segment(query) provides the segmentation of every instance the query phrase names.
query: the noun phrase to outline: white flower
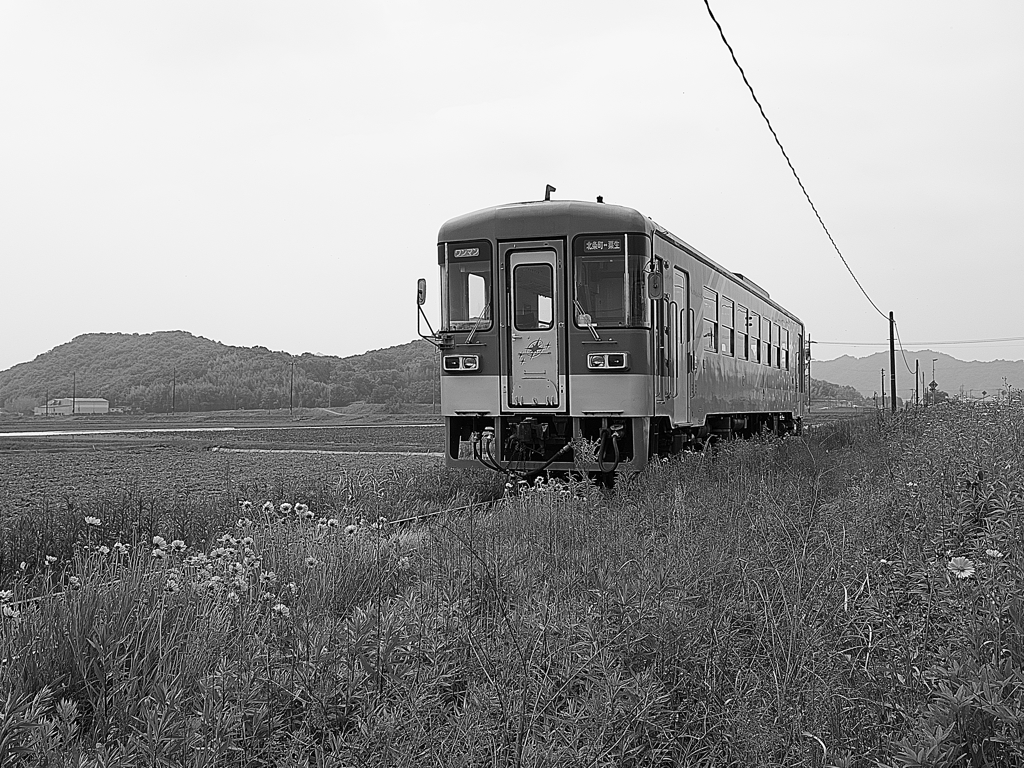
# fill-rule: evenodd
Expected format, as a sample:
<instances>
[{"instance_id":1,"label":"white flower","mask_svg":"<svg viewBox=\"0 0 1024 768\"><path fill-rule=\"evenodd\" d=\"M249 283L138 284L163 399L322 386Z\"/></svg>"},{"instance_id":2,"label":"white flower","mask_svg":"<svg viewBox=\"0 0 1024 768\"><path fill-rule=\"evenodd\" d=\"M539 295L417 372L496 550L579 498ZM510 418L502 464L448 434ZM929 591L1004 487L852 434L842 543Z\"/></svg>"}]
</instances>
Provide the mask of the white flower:
<instances>
[{"instance_id":1,"label":"white flower","mask_svg":"<svg viewBox=\"0 0 1024 768\"><path fill-rule=\"evenodd\" d=\"M241 508L244 513L248 513L252 508L252 502L247 500L241 501Z\"/></svg>"},{"instance_id":2,"label":"white flower","mask_svg":"<svg viewBox=\"0 0 1024 768\"><path fill-rule=\"evenodd\" d=\"M282 514L288 514L292 509L292 505L289 503L282 503L279 508Z\"/></svg>"},{"instance_id":3,"label":"white flower","mask_svg":"<svg viewBox=\"0 0 1024 768\"><path fill-rule=\"evenodd\" d=\"M266 571L261 573L259 577L260 583L264 585L271 585L275 583L277 578L275 572L271 571Z\"/></svg>"},{"instance_id":4,"label":"white flower","mask_svg":"<svg viewBox=\"0 0 1024 768\"><path fill-rule=\"evenodd\" d=\"M101 525L101 519L91 516L86 516L84 519L86 525L94 527L97 527Z\"/></svg>"},{"instance_id":5,"label":"white flower","mask_svg":"<svg viewBox=\"0 0 1024 768\"><path fill-rule=\"evenodd\" d=\"M274 511L274 505L269 500L263 504L262 509L263 513L269 514Z\"/></svg>"},{"instance_id":6,"label":"white flower","mask_svg":"<svg viewBox=\"0 0 1024 768\"><path fill-rule=\"evenodd\" d=\"M335 528L340 527L340 521L336 518L331 518L327 520L328 527Z\"/></svg>"},{"instance_id":7,"label":"white flower","mask_svg":"<svg viewBox=\"0 0 1024 768\"><path fill-rule=\"evenodd\" d=\"M411 562L409 556L402 556L398 561L397 565L399 570L404 571L410 570L411 566Z\"/></svg>"},{"instance_id":8,"label":"white flower","mask_svg":"<svg viewBox=\"0 0 1024 768\"><path fill-rule=\"evenodd\" d=\"M48 567L56 563L57 559L55 556L49 555L45 555L45 562Z\"/></svg>"},{"instance_id":9,"label":"white flower","mask_svg":"<svg viewBox=\"0 0 1024 768\"><path fill-rule=\"evenodd\" d=\"M96 548L97 552L102 555L105 556L110 554L110 548L105 545L101 545Z\"/></svg>"},{"instance_id":10,"label":"white flower","mask_svg":"<svg viewBox=\"0 0 1024 768\"><path fill-rule=\"evenodd\" d=\"M346 526L344 530L344 534L350 535L355 534L358 530L358 526L353 524L349 524L351 525Z\"/></svg>"},{"instance_id":11,"label":"white flower","mask_svg":"<svg viewBox=\"0 0 1024 768\"><path fill-rule=\"evenodd\" d=\"M255 546L255 542L254 538L250 536L246 536L240 542L243 546L247 548L251 548Z\"/></svg>"},{"instance_id":12,"label":"white flower","mask_svg":"<svg viewBox=\"0 0 1024 768\"><path fill-rule=\"evenodd\" d=\"M26 571L28 566L26 561L21 561L19 567L22 572Z\"/></svg>"},{"instance_id":13,"label":"white flower","mask_svg":"<svg viewBox=\"0 0 1024 768\"><path fill-rule=\"evenodd\" d=\"M2 614L5 619L18 620L20 617L20 611L12 605L4 604L2 607Z\"/></svg>"},{"instance_id":14,"label":"white flower","mask_svg":"<svg viewBox=\"0 0 1024 768\"><path fill-rule=\"evenodd\" d=\"M996 549L986 549L986 555L991 558L995 559L999 559L1004 556L1002 552Z\"/></svg>"},{"instance_id":15,"label":"white flower","mask_svg":"<svg viewBox=\"0 0 1024 768\"><path fill-rule=\"evenodd\" d=\"M153 549L151 553L152 557L158 559L164 559L167 557L167 553L162 549L158 547Z\"/></svg>"},{"instance_id":16,"label":"white flower","mask_svg":"<svg viewBox=\"0 0 1024 768\"><path fill-rule=\"evenodd\" d=\"M171 541L170 548L172 552L181 552L185 550L186 546L184 542L179 539Z\"/></svg>"},{"instance_id":17,"label":"white flower","mask_svg":"<svg viewBox=\"0 0 1024 768\"><path fill-rule=\"evenodd\" d=\"M320 561L313 556L307 556L304 561L306 566L309 568L312 568L320 565Z\"/></svg>"},{"instance_id":18,"label":"white flower","mask_svg":"<svg viewBox=\"0 0 1024 768\"><path fill-rule=\"evenodd\" d=\"M167 542L163 537L159 536L153 536L152 543L158 548L163 549L167 546Z\"/></svg>"},{"instance_id":19,"label":"white flower","mask_svg":"<svg viewBox=\"0 0 1024 768\"><path fill-rule=\"evenodd\" d=\"M4 603L8 602L12 600L14 596L13 590L4 590L0 592L0 603Z\"/></svg>"},{"instance_id":20,"label":"white flower","mask_svg":"<svg viewBox=\"0 0 1024 768\"><path fill-rule=\"evenodd\" d=\"M79 589L82 587L82 583L79 577L75 576L71 576L68 581L68 587L72 589Z\"/></svg>"},{"instance_id":21,"label":"white flower","mask_svg":"<svg viewBox=\"0 0 1024 768\"><path fill-rule=\"evenodd\" d=\"M114 552L119 555L123 555L128 553L130 549L130 545L125 544L120 542L116 542L113 546Z\"/></svg>"},{"instance_id":22,"label":"white flower","mask_svg":"<svg viewBox=\"0 0 1024 768\"><path fill-rule=\"evenodd\" d=\"M959 579L966 579L972 577L975 573L975 566L972 560L965 557L953 557L947 564L947 569L952 572L954 576Z\"/></svg>"},{"instance_id":23,"label":"white flower","mask_svg":"<svg viewBox=\"0 0 1024 768\"><path fill-rule=\"evenodd\" d=\"M175 580L169 579L164 586L164 592L168 594L173 594L177 593L180 589L178 584Z\"/></svg>"},{"instance_id":24,"label":"white flower","mask_svg":"<svg viewBox=\"0 0 1024 768\"><path fill-rule=\"evenodd\" d=\"M235 605L236 605L241 601L237 593L233 591L229 591L226 596L227 601Z\"/></svg>"},{"instance_id":25,"label":"white flower","mask_svg":"<svg viewBox=\"0 0 1024 768\"><path fill-rule=\"evenodd\" d=\"M241 528L246 528L250 527L254 524L252 519L247 518L239 518L236 523L236 527Z\"/></svg>"},{"instance_id":26,"label":"white flower","mask_svg":"<svg viewBox=\"0 0 1024 768\"><path fill-rule=\"evenodd\" d=\"M288 618L290 615L290 611L289 607L282 603L278 603L273 606L272 610L274 613L276 615L283 618Z\"/></svg>"}]
</instances>

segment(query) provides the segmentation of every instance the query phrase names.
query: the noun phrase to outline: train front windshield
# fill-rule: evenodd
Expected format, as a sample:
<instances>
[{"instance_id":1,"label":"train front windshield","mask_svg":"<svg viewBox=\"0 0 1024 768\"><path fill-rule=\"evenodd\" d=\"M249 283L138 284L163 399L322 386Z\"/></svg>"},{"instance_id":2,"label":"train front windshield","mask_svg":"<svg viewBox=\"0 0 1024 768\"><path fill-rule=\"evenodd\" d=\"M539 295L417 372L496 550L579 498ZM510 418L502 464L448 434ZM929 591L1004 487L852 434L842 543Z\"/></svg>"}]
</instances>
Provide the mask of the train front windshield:
<instances>
[{"instance_id":1,"label":"train front windshield","mask_svg":"<svg viewBox=\"0 0 1024 768\"><path fill-rule=\"evenodd\" d=\"M450 260L445 267L443 278L443 318L442 327L447 331L476 330L488 330L492 314L490 305L491 297L492 267L489 259Z\"/></svg>"},{"instance_id":2,"label":"train front windshield","mask_svg":"<svg viewBox=\"0 0 1024 768\"><path fill-rule=\"evenodd\" d=\"M575 297L577 324L581 324L579 314L588 314L597 327L611 328L622 327L645 327L648 323L648 303L645 299L644 284L644 264L647 258L642 255L588 255L577 255L575 262Z\"/></svg>"}]
</instances>

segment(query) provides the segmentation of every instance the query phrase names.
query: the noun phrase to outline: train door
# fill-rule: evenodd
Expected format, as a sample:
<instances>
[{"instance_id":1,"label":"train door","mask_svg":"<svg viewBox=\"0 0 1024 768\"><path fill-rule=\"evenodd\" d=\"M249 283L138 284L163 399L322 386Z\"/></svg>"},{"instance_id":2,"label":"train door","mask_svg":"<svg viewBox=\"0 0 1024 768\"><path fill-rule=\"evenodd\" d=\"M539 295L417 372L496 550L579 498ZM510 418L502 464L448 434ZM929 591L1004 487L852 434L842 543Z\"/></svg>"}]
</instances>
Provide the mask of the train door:
<instances>
[{"instance_id":1,"label":"train door","mask_svg":"<svg viewBox=\"0 0 1024 768\"><path fill-rule=\"evenodd\" d=\"M670 413L673 409L672 402L675 397L675 375L676 359L674 339L676 334L671 290L664 290L662 296L653 302L652 321L652 339L653 345L652 358L655 362L654 377L654 394L659 413L665 406ZM664 276L667 264L659 258L655 258L655 269Z\"/></svg>"},{"instance_id":2,"label":"train door","mask_svg":"<svg viewBox=\"0 0 1024 768\"><path fill-rule=\"evenodd\" d=\"M693 368L692 330L690 324L688 273L675 266L672 270L671 305L673 316L673 335L672 342L675 352L674 389L676 396L674 402L674 423L688 423L690 418L690 384Z\"/></svg>"},{"instance_id":3,"label":"train door","mask_svg":"<svg viewBox=\"0 0 1024 768\"><path fill-rule=\"evenodd\" d=\"M564 333L563 260L563 249L560 242L544 241L533 243L499 244L499 253L503 285L501 292L505 305L506 351L508 366L503 384L506 406L510 409L549 412L565 412L566 406L562 337Z\"/></svg>"}]
</instances>

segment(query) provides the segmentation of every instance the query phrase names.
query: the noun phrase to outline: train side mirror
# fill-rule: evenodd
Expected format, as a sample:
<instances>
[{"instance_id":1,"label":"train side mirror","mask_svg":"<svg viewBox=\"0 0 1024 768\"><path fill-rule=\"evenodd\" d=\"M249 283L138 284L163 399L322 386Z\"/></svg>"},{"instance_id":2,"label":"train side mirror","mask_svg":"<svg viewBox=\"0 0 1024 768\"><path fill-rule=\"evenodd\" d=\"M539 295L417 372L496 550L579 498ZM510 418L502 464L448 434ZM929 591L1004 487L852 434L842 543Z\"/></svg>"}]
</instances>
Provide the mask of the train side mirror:
<instances>
[{"instance_id":1,"label":"train side mirror","mask_svg":"<svg viewBox=\"0 0 1024 768\"><path fill-rule=\"evenodd\" d=\"M417 284L417 303L419 306L423 306L426 300L427 287L425 278L419 278Z\"/></svg>"},{"instance_id":2,"label":"train side mirror","mask_svg":"<svg viewBox=\"0 0 1024 768\"><path fill-rule=\"evenodd\" d=\"M590 314L585 313L581 313L578 317L578 323L581 327L588 328L594 327L594 323Z\"/></svg>"},{"instance_id":3,"label":"train side mirror","mask_svg":"<svg viewBox=\"0 0 1024 768\"><path fill-rule=\"evenodd\" d=\"M647 285L649 298L654 299L659 299L663 297L664 293L663 288L663 274L659 269L648 274Z\"/></svg>"}]
</instances>

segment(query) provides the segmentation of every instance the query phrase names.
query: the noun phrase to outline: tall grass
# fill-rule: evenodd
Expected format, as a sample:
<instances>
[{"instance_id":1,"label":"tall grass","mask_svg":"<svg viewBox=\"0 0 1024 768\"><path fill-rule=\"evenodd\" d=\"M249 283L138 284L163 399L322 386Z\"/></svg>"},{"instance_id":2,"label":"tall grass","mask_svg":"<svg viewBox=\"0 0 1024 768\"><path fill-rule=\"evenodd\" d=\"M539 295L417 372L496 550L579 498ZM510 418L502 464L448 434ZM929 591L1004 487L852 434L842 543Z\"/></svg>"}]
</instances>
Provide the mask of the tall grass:
<instances>
[{"instance_id":1,"label":"tall grass","mask_svg":"<svg viewBox=\"0 0 1024 768\"><path fill-rule=\"evenodd\" d=\"M579 481L544 484L427 525L391 526L379 520L479 496L490 485L468 490L443 476L432 485L399 475L353 478L328 488L273 488L249 506L222 509L225 536L152 545L141 535L127 554L97 552L107 524L81 531L69 567L16 577L1 628L0 763L15 765L335 766L350 765L536 766L1011 766L1024 764L1024 616L1021 544L1024 418L1019 406L996 406L950 406L820 428L803 438L727 444L714 454L687 454L623 480L613 495ZM161 521L144 533L180 539Z\"/></svg>"}]
</instances>

